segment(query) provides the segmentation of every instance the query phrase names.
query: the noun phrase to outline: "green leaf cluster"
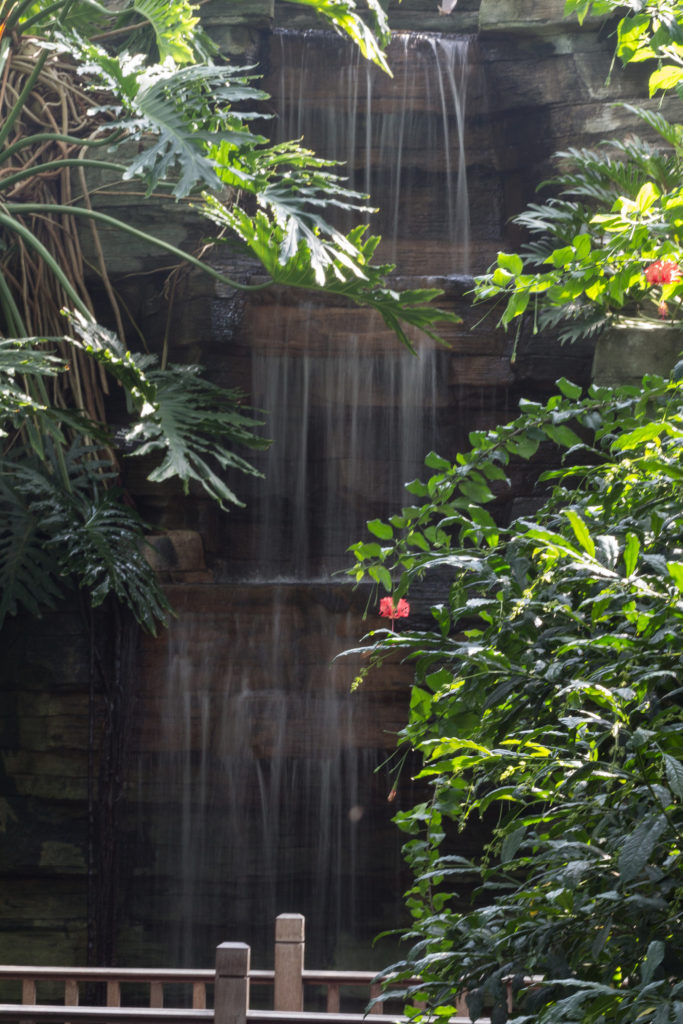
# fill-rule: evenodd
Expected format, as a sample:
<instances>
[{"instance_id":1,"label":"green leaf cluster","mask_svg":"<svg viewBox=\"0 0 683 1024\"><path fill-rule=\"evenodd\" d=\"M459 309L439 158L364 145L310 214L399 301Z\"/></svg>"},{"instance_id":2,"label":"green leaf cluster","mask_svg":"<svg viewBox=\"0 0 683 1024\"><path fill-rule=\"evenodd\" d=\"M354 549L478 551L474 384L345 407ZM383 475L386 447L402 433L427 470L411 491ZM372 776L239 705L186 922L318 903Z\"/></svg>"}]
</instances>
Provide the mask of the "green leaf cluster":
<instances>
[{"instance_id":1,"label":"green leaf cluster","mask_svg":"<svg viewBox=\"0 0 683 1024\"><path fill-rule=\"evenodd\" d=\"M683 625L683 517L681 513L683 394L678 384L651 377L639 388L581 390L567 380L545 405L524 402L520 417L503 427L469 436L473 447L451 463L433 454L427 460L435 474L409 488L423 503L408 506L388 521L367 524L376 541L354 546L353 578L386 579L395 596L407 594L418 579L430 583L431 623L368 636L365 649L375 665L397 652L415 663L415 680L403 742L423 756L419 775L432 797L395 818L408 837L404 850L415 877L406 899L413 918L408 955L385 973L393 981L421 977L403 988L413 1014L449 1012L465 994L473 1020L486 1009L494 1020L676 1022L683 1006L683 864L683 731L680 636ZM545 497L537 513L502 526L496 508L511 467L552 442L564 452L561 466L542 475ZM479 858L462 857L459 832L476 819L485 820L491 838Z\"/></svg>"},{"instance_id":2,"label":"green leaf cluster","mask_svg":"<svg viewBox=\"0 0 683 1024\"><path fill-rule=\"evenodd\" d=\"M87 221L97 241L97 227L123 232L236 289L261 288L273 283L333 292L378 310L403 343L412 348L411 327L437 337L436 323L454 318L432 307L438 290L394 291L386 281L392 267L372 264L377 238L364 239L362 226L344 236L329 220L330 211L367 212L367 198L347 189L332 164L291 141L273 145L252 127L268 121L252 68L234 67L221 57L202 31L197 8L187 0L128 0L114 5L93 0L0 0L0 73L14 84L0 96L0 432L0 587L0 623L20 607L37 614L74 585L98 605L110 594L128 606L149 630L165 618L167 606L144 556L144 528L117 485L123 457L146 456L151 481L179 480L185 493L200 486L223 510L240 503L230 477L257 471L240 452L268 445L239 390L223 389L202 378L199 367L169 364L165 349L160 363L127 349L125 320L101 252L98 265L119 336L95 322L76 224ZM269 277L261 285L232 280L207 262L138 227L97 209L88 192L88 174L94 169L125 182L138 182L149 198L170 194L219 226L221 239L259 259ZM388 70L382 49L389 31L381 5L371 0L363 17L354 0L300 0L352 37L366 55ZM126 421L115 430L108 424L107 379L121 389L127 406ZM60 108L66 120L57 123L51 113L42 124L34 112ZM63 335L62 311L70 317L71 335Z\"/></svg>"},{"instance_id":3,"label":"green leaf cluster","mask_svg":"<svg viewBox=\"0 0 683 1024\"><path fill-rule=\"evenodd\" d=\"M109 429L78 412L50 403L43 381L67 372L65 358L46 348L46 339L11 339L0 341L0 422L8 447L0 461L0 624L21 606L35 615L52 606L73 585L85 592L95 607L111 594L127 606L150 632L167 619L168 605L145 558L145 524L124 499L117 482L118 474L109 454L113 444L131 457L146 456L158 464L149 473L150 480L180 479L187 494L191 483L202 487L223 509L239 501L226 482L225 471L257 472L234 448L263 448L269 443L252 432L261 423L250 416L239 393L222 389L201 377L197 366L171 366L162 372L151 357L136 357L125 351L114 334L74 313L74 336L55 339L97 361L125 390L129 403L129 423L113 437Z\"/></svg>"},{"instance_id":4,"label":"green leaf cluster","mask_svg":"<svg viewBox=\"0 0 683 1024\"><path fill-rule=\"evenodd\" d=\"M531 239L520 255L499 253L495 266L475 281L475 297L501 305L500 325L507 327L525 314L533 313L533 332L561 323L560 339L572 341L624 319L676 323L681 319L683 291L680 280L654 282L647 277L648 268L658 260L680 265L683 255L681 234L683 127L655 111L626 106L631 113L643 119L659 138L658 145L637 137L605 141L598 150L572 149L555 155L561 169L558 174L538 187L553 189L554 194L542 203L533 204L514 220L529 232ZM665 90L683 96L683 12L679 3L666 0L636 0L626 5L606 0L599 3L568 0L565 12L583 18L619 12L616 53L625 65L653 60L659 65L650 77L650 96Z\"/></svg>"}]
</instances>

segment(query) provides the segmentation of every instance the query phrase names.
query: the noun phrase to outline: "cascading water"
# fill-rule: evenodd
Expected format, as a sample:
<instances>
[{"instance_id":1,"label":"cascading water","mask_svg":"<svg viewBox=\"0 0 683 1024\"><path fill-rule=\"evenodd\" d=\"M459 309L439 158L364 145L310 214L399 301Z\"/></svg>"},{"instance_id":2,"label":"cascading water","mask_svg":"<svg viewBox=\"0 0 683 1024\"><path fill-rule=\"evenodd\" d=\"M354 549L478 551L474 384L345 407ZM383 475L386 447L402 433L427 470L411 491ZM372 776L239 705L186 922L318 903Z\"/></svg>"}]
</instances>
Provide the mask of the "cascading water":
<instances>
[{"instance_id":1,"label":"cascading water","mask_svg":"<svg viewBox=\"0 0 683 1024\"><path fill-rule=\"evenodd\" d=\"M327 306L300 303L279 307L279 324L260 342L254 338L251 387L254 404L269 411L269 429L276 442L262 464L266 481L254 499L261 508L253 565L258 576L321 578L348 565L347 546L363 534L365 521L401 505L404 483L422 471L424 456L436 443L439 410L447 403L442 362L436 345L417 342L417 358L401 348L376 315L365 312L360 318L351 310L331 321ZM277 96L277 137L300 139L318 154L342 163L350 188L368 192L380 209L379 224L371 223L382 235L381 258L399 260L398 273L419 265L419 273L467 274L469 261L469 214L465 145L465 106L471 39L397 32L387 52L395 79L362 58L357 48L329 32L275 32L270 83Z\"/></svg>"},{"instance_id":2,"label":"cascading water","mask_svg":"<svg viewBox=\"0 0 683 1024\"><path fill-rule=\"evenodd\" d=\"M437 410L444 400L439 388L438 353L424 348L416 358L381 331L380 319L366 315L368 329L364 337L340 327L317 344L314 337L325 311L307 304L303 337L300 332L301 308L293 325L286 317L280 326L283 345L261 347L253 356L254 402L269 411L268 427L276 441L262 463L265 479L261 494L254 498L260 510L254 566L257 577L324 579L349 565L348 544L364 535L366 521L401 505L404 484L419 472L426 452L435 444ZM288 348L291 332L298 332L296 352Z\"/></svg>"},{"instance_id":3,"label":"cascading water","mask_svg":"<svg viewBox=\"0 0 683 1024\"><path fill-rule=\"evenodd\" d=\"M374 836L390 816L378 803L374 775L380 731L362 720L373 710L371 694L350 700L348 667L328 664L331 642L345 647L354 641L355 620L333 589L313 591L301 586L253 585L186 588L172 596L180 617L167 636L169 675L155 696L157 707L144 709L158 724L158 733L145 739L149 759L142 778L138 835L145 838L155 831L154 875L160 892L146 894L152 915L173 917L164 939L168 959L180 964L198 964L225 935L251 942L262 964L270 949L274 916L290 906L306 914L308 934L320 958L331 959L340 933L355 934L361 913L392 896L372 889L362 831L371 823ZM149 809L158 800L167 801L161 821L150 821ZM328 637L332 610L337 637Z\"/></svg>"},{"instance_id":4,"label":"cascading water","mask_svg":"<svg viewBox=\"0 0 683 1024\"><path fill-rule=\"evenodd\" d=\"M346 939L356 948L380 929L397 925L400 903L399 854L386 797L392 784L386 773L372 774L387 754L404 719L408 674L398 665L390 681L349 693L353 670L346 662L329 665L337 653L355 644L364 627L360 620L366 597L329 576L349 563L346 547L364 536L364 521L392 513L403 499L403 483L421 473L425 453L437 444L439 413L449 400L437 346L421 344L417 358L404 350L375 314L323 300L315 303L277 293L252 302L247 342L251 350L251 403L268 411L268 432L275 442L260 464L265 476L249 498L249 517L239 570L228 555L223 580L212 586L185 587L172 597L180 615L169 631L166 677L148 684L144 714L153 724L139 772L138 862L150 857L155 881L141 896L140 921L164 923L164 956L182 964L202 964L215 942L234 938L252 943L259 965L266 961L275 913L297 911L306 914L311 966L353 966ZM469 229L464 147L467 41L419 35L398 37L390 51L395 81L366 66L337 36L280 33L272 50L284 63L270 83L271 93L280 90L282 136L298 137L322 156L347 160L352 187L370 191L383 210L378 224L402 273L462 273L467 269ZM152 809L158 798L168 809L157 821Z\"/></svg>"},{"instance_id":5,"label":"cascading water","mask_svg":"<svg viewBox=\"0 0 683 1024\"><path fill-rule=\"evenodd\" d=\"M379 211L370 221L372 229L383 237L380 255L398 264L399 273L452 275L469 273L470 224L465 143L466 99L472 49L472 38L422 33L394 33L387 55L395 77L391 79L375 65L363 59L357 48L331 33L311 31L304 34L282 31L275 33L279 76L271 75L271 86L277 95L277 135L279 139L299 138L318 154L340 162L339 174L347 177L349 188L368 194ZM425 242L429 253L429 264L424 263Z\"/></svg>"}]
</instances>

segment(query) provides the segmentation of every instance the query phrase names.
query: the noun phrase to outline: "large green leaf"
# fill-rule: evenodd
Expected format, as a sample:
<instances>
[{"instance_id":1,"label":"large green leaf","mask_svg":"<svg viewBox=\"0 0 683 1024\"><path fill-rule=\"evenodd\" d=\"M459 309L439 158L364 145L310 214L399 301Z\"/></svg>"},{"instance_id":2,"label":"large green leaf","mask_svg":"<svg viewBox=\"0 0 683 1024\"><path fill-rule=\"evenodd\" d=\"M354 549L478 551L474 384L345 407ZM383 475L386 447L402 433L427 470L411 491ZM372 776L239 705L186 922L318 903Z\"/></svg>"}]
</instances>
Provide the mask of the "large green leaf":
<instances>
[{"instance_id":1,"label":"large green leaf","mask_svg":"<svg viewBox=\"0 0 683 1024\"><path fill-rule=\"evenodd\" d=\"M0 531L0 623L21 606L36 616L45 608L52 608L68 586L84 589L93 605L98 605L110 594L128 606L140 623L152 632L167 618L168 604L144 556L144 524L111 484L112 471L110 463L99 458L97 450L77 442L62 456L67 468L66 481L59 471L57 447L48 440L44 459L27 458L21 453L0 460L0 510L3 527Z\"/></svg>"},{"instance_id":2,"label":"large green leaf","mask_svg":"<svg viewBox=\"0 0 683 1024\"><path fill-rule=\"evenodd\" d=\"M369 0L362 16L358 13L358 7L354 0L287 0L290 2L313 8L324 17L339 31L349 36L359 47L363 55L376 63L387 72L391 73L382 48L389 41L389 30L388 23L383 7L378 0ZM372 29L364 19L369 15L372 22Z\"/></svg>"},{"instance_id":3,"label":"large green leaf","mask_svg":"<svg viewBox=\"0 0 683 1024\"><path fill-rule=\"evenodd\" d=\"M46 548L44 535L40 529L39 521L27 502L12 489L2 462L0 462L0 627L8 614L13 616L21 606L31 614L39 616L45 608L54 608L63 591L63 583L59 577L59 567L53 553Z\"/></svg>"},{"instance_id":4,"label":"large green leaf","mask_svg":"<svg viewBox=\"0 0 683 1024\"><path fill-rule=\"evenodd\" d=\"M288 246L287 228L265 211L258 211L255 216L250 216L238 207L227 208L212 197L205 197L205 211L218 225L231 227L247 247L263 264L274 282L290 287L319 290L343 296L358 304L378 311L387 325L408 349L415 350L407 328L413 327L438 341L442 340L437 329L439 323L457 322L460 318L433 305L433 301L443 294L440 289L416 289L399 292L388 285L387 278L393 266L372 264L372 258L380 238L371 236L364 240L365 227L354 228L346 237L344 246L337 244L336 235L328 242L318 233L314 231L314 244L306 237L301 237L294 253Z\"/></svg>"},{"instance_id":5,"label":"large green leaf","mask_svg":"<svg viewBox=\"0 0 683 1024\"><path fill-rule=\"evenodd\" d=\"M261 475L234 447L263 451L271 442L255 434L253 430L263 422L250 415L242 393L236 389L224 389L201 377L200 367L172 365L160 371L153 356L135 357L125 350L116 334L74 313L71 318L75 336L67 339L73 345L82 348L106 368L109 373L125 387L131 406L131 423L120 436L128 450L136 455L161 454L161 463L149 474L149 479L159 482L174 477L180 478L187 493L191 480L196 482L223 507L232 504L242 504L220 473L231 470L254 475Z\"/></svg>"},{"instance_id":6,"label":"large green leaf","mask_svg":"<svg viewBox=\"0 0 683 1024\"><path fill-rule=\"evenodd\" d=\"M148 378L154 389L153 399L137 423L128 430L126 439L136 455L162 453L161 463L149 473L149 480L160 482L175 477L181 480L186 494L191 481L195 481L224 508L242 504L226 481L224 474L228 469L254 475L262 474L234 450L235 445L258 449L266 448L270 442L254 435L251 430L261 422L239 411L240 393L235 391L228 392L199 377L199 368L191 366L172 366L163 371L148 371Z\"/></svg>"}]
</instances>

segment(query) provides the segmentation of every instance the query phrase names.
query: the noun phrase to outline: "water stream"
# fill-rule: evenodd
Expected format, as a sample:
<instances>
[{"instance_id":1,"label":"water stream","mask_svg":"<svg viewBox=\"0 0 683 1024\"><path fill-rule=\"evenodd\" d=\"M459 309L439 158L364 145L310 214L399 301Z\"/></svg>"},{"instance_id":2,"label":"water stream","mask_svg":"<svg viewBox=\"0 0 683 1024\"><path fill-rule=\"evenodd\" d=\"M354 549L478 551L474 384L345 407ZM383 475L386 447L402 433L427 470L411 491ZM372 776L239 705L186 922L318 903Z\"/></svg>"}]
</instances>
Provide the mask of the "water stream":
<instances>
[{"instance_id":1,"label":"water stream","mask_svg":"<svg viewBox=\"0 0 683 1024\"><path fill-rule=\"evenodd\" d=\"M357 48L331 33L312 31L302 34L281 30L274 37L279 75L270 77L277 94L277 138L297 138L320 155L340 162L340 171L352 189L369 194L379 213L370 219L371 229L384 238L380 251L384 259L397 263L400 272L449 275L469 273L470 220L465 143L467 84L471 69L472 39L468 37L415 33L395 33L387 52L393 78L362 58ZM434 244L431 266L414 261L426 241Z\"/></svg>"},{"instance_id":2,"label":"water stream","mask_svg":"<svg viewBox=\"0 0 683 1024\"><path fill-rule=\"evenodd\" d=\"M425 453L437 445L439 410L449 402L442 356L433 344L420 346L418 358L405 351L375 315L326 301L302 303L300 298L252 310L252 403L268 411L268 432L276 441L261 465L266 477L250 497L249 567L220 585L191 588L174 600L181 612L168 633L165 679L148 685L144 712L150 719L149 752L140 759L138 832L155 881L140 897L140 919L163 925L167 960L200 966L215 942L236 938L256 947L259 967L268 959L274 914L292 910L306 913L311 966L355 966L354 953L378 931L396 925L401 904L399 838L389 820L395 808L386 804L391 782L386 771L373 772L385 759L404 716L409 673L398 667L382 683L353 696L348 689L354 671L345 662L330 664L339 651L354 645L365 628L360 618L365 598L330 577L349 563L348 545L364 536L366 520L391 514L404 498L403 483L421 473ZM283 66L277 72L282 136L299 137L323 156L346 160L352 187L370 191L382 208L378 225L403 273L464 273L468 265L469 222L464 139L468 41L422 35L399 35L391 45L394 81L360 61L356 51L334 35L277 33L273 48ZM357 966L382 965L365 957Z\"/></svg>"}]
</instances>

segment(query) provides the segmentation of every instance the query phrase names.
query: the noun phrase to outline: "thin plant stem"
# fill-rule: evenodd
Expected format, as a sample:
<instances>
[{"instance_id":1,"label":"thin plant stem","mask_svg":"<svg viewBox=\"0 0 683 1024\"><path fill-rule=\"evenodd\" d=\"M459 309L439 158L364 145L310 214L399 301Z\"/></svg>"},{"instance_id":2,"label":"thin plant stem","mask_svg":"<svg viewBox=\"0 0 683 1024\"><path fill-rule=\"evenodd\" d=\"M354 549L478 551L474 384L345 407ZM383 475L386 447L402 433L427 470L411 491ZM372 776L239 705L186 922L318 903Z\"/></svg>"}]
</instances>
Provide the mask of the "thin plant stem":
<instances>
[{"instance_id":1,"label":"thin plant stem","mask_svg":"<svg viewBox=\"0 0 683 1024\"><path fill-rule=\"evenodd\" d=\"M0 128L0 146L2 146L9 134L17 118L22 114L25 103L33 88L44 66L48 56L49 51L43 50L40 54L16 101L7 116L4 122Z\"/></svg>"},{"instance_id":2,"label":"thin plant stem","mask_svg":"<svg viewBox=\"0 0 683 1024\"><path fill-rule=\"evenodd\" d=\"M251 285L233 280L190 254L157 237L148 234L102 212L75 206L66 206L59 204L21 203L7 203L4 208L10 214L45 214L56 213L86 217L114 227L161 249L196 267L209 276L233 288L248 291L260 291L274 283L270 278L263 282Z\"/></svg>"}]
</instances>

